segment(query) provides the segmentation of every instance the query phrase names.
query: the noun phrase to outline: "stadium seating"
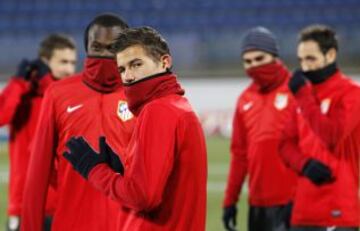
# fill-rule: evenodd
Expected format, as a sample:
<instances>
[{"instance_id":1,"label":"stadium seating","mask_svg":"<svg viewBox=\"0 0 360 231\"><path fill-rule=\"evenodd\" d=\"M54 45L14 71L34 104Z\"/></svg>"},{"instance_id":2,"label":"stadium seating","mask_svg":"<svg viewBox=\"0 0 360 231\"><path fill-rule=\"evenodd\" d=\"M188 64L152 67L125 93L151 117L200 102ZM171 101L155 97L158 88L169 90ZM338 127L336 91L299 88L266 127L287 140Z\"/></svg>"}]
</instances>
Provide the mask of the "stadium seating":
<instances>
[{"instance_id":1,"label":"stadium seating","mask_svg":"<svg viewBox=\"0 0 360 231\"><path fill-rule=\"evenodd\" d=\"M83 30L90 19L100 12L109 11L120 13L132 26L148 25L153 26L164 33L173 35L191 33L198 37L201 42L208 42L207 38L216 36L220 37L227 33L240 33L253 26L260 25L266 26L285 37L295 34L300 28L311 23L323 23L331 25L341 32L345 38L360 28L360 0L300 0L296 1L290 0L220 0L170 0L110 0L106 1L88 0L64 0L60 1L38 0L0 0L0 39L8 39L14 43L20 40L27 39L33 47L36 40L45 33L60 31L69 33L78 38L82 37ZM0 58L1 66L13 65L13 60ZM355 47L348 51L360 54L360 48L357 42L353 40ZM6 53L12 53L11 46L4 48ZM285 43L285 47L291 47L291 45ZM26 41L19 43L26 45ZM285 54L290 52L285 50Z\"/></svg>"}]
</instances>

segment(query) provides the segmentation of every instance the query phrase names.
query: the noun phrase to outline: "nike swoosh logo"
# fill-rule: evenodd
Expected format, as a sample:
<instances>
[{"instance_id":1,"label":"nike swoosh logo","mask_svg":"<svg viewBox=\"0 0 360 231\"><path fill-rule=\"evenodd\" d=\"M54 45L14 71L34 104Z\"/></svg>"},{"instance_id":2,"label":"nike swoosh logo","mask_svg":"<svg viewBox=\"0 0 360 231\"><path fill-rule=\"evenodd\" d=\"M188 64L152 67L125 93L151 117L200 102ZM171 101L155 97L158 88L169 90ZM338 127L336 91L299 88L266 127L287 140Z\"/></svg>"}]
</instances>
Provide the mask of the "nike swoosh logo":
<instances>
[{"instance_id":1,"label":"nike swoosh logo","mask_svg":"<svg viewBox=\"0 0 360 231\"><path fill-rule=\"evenodd\" d=\"M72 106L68 106L67 108L67 112L70 113L71 113L77 110L83 106L81 103L80 105Z\"/></svg>"}]
</instances>

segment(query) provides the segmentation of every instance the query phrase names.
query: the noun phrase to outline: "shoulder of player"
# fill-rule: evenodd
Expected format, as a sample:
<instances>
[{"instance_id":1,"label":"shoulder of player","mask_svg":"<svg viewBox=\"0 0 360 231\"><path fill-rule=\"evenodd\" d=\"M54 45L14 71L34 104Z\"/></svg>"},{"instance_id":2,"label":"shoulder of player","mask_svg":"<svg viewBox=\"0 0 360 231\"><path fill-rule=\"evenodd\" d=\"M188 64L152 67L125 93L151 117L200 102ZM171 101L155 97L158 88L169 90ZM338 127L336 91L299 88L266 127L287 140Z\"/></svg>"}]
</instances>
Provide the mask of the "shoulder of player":
<instances>
[{"instance_id":1,"label":"shoulder of player","mask_svg":"<svg viewBox=\"0 0 360 231\"><path fill-rule=\"evenodd\" d=\"M55 82L50 85L48 91L53 93L51 94L53 94L60 91L66 91L70 89L74 89L74 87L80 83L81 83L81 76L80 74L76 74Z\"/></svg>"},{"instance_id":2,"label":"shoulder of player","mask_svg":"<svg viewBox=\"0 0 360 231\"><path fill-rule=\"evenodd\" d=\"M146 105L143 109L142 115L144 120L148 120L144 117L152 117L151 121L159 121L159 123L164 123L170 130L171 126L173 128L180 126L184 126L184 124L194 123L199 123L198 118L195 113L192 109L186 98L182 97L178 100L168 102L163 100L157 100L153 101Z\"/></svg>"},{"instance_id":3,"label":"shoulder of player","mask_svg":"<svg viewBox=\"0 0 360 231\"><path fill-rule=\"evenodd\" d=\"M156 99L150 102L144 106L143 110L147 112L148 113L156 114L157 115L161 115L161 117L172 118L176 118L187 112L192 112L192 109L186 98L179 96L175 95L177 96L165 97L157 99Z\"/></svg>"},{"instance_id":4,"label":"shoulder of player","mask_svg":"<svg viewBox=\"0 0 360 231\"><path fill-rule=\"evenodd\" d=\"M339 71L337 75L338 78L337 78L335 83L334 84L336 87L336 91L339 91L340 95L347 98L349 97L352 98L352 97L359 98L360 100L360 84L356 82L350 77Z\"/></svg>"},{"instance_id":5,"label":"shoulder of player","mask_svg":"<svg viewBox=\"0 0 360 231\"><path fill-rule=\"evenodd\" d=\"M346 101L350 101L352 104L355 103L359 105L360 105L360 85L357 83L349 79L348 79L347 83L344 83L344 85L341 97L343 102Z\"/></svg>"},{"instance_id":6,"label":"shoulder of player","mask_svg":"<svg viewBox=\"0 0 360 231\"><path fill-rule=\"evenodd\" d=\"M250 84L247 88L240 93L238 97L236 102L236 106L238 107L243 104L249 102L247 101L251 101L253 99L253 95L256 94L256 88L254 84Z\"/></svg>"}]
</instances>

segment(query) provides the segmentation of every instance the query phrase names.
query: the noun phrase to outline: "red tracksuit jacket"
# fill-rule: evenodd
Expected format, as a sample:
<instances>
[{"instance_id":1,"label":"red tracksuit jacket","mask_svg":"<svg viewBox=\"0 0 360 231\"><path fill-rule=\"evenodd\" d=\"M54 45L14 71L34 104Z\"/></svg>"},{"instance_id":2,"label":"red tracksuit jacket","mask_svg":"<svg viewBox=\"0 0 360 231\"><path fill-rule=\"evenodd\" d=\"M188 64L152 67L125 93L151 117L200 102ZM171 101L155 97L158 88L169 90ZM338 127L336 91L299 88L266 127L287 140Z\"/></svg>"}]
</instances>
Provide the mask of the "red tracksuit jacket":
<instances>
[{"instance_id":1,"label":"red tracksuit jacket","mask_svg":"<svg viewBox=\"0 0 360 231\"><path fill-rule=\"evenodd\" d=\"M22 207L23 195L25 181L30 155L30 146L33 139L36 126L38 119L43 97L43 91L54 81L52 76L49 74L41 80L44 84L41 85L41 91L39 88L36 92L31 86L30 83L18 78L12 78L8 84L3 90L0 95L0 126L9 125L10 133L9 151L10 161L9 198L8 215L20 216ZM46 212L48 215L52 215L55 205L54 197L49 198ZM50 195L54 195L52 191Z\"/></svg>"},{"instance_id":2,"label":"red tracksuit jacket","mask_svg":"<svg viewBox=\"0 0 360 231\"><path fill-rule=\"evenodd\" d=\"M281 152L288 164L300 172L309 157L319 160L331 168L335 181L318 187L305 177L299 178L292 218L293 225L302 226L325 226L358 227L360 218L359 185L360 126L360 88L339 71L323 83L311 86L307 85L301 88L295 95L299 108L297 112L293 109L292 126L287 126L286 132L287 138L281 148Z\"/></svg>"},{"instance_id":3,"label":"red tracksuit jacket","mask_svg":"<svg viewBox=\"0 0 360 231\"><path fill-rule=\"evenodd\" d=\"M58 203L53 217L52 230L57 231L73 230L82 231L115 230L120 207L116 202L112 201L95 189L73 170L70 164L63 158L62 154L66 149L65 144L68 139L74 136L83 136L98 151L98 137L102 135L106 136L110 146L118 153L123 153L132 133L134 120L129 112L122 86L110 93L102 93L94 90L83 82L84 72L54 84L46 92L34 143L25 190L22 229L26 231L36 231L41 230L44 211L45 193L48 187L50 171L56 165L58 180L57 189Z\"/></svg>"},{"instance_id":4,"label":"red tracksuit jacket","mask_svg":"<svg viewBox=\"0 0 360 231\"><path fill-rule=\"evenodd\" d=\"M233 129L231 141L231 159L230 168L223 206L227 207L236 203L246 176L249 175L249 202L251 206L277 206L287 204L294 196L297 178L295 173L284 164L279 154L278 149L282 136L282 132L285 122L289 115L289 111L294 101L288 88L287 84L289 77L289 72L283 68L283 75L276 87L273 87L268 93L260 93L258 85L254 83L247 88L239 98L237 104L233 121Z\"/></svg>"},{"instance_id":5,"label":"red tracksuit jacket","mask_svg":"<svg viewBox=\"0 0 360 231\"><path fill-rule=\"evenodd\" d=\"M126 153L126 168L124 176L115 173L105 164L98 165L89 173L89 182L102 191L120 203L132 209L132 211L123 229L119 228L118 230L135 231L171 231L200 231L205 230L206 202L206 189L207 167L205 140L201 126L189 103L186 98L174 93L163 95L146 102L139 115L132 138ZM137 84L146 84L150 81L162 81L160 76ZM161 85L152 92L161 91L166 88ZM170 75L170 79L175 77Z\"/></svg>"}]
</instances>

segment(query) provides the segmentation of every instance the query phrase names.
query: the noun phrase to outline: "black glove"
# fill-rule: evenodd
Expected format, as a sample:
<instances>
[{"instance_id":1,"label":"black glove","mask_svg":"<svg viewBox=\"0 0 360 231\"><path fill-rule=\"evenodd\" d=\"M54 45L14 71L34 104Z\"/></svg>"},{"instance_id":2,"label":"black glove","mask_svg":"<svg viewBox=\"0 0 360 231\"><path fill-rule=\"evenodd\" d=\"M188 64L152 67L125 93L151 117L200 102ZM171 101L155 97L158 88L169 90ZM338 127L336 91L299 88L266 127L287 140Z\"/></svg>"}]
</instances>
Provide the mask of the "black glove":
<instances>
[{"instance_id":1,"label":"black glove","mask_svg":"<svg viewBox=\"0 0 360 231\"><path fill-rule=\"evenodd\" d=\"M223 216L222 218L224 226L227 231L235 231L237 211L237 209L235 205L230 205L232 206L225 207L223 211Z\"/></svg>"},{"instance_id":2,"label":"black glove","mask_svg":"<svg viewBox=\"0 0 360 231\"><path fill-rule=\"evenodd\" d=\"M319 185L329 182L332 180L332 173L329 167L318 161L314 159L310 159L304 166L302 170L302 174L311 180L314 184Z\"/></svg>"},{"instance_id":3,"label":"black glove","mask_svg":"<svg viewBox=\"0 0 360 231\"><path fill-rule=\"evenodd\" d=\"M32 69L31 77L36 78L34 79L38 80L42 79L45 75L49 73L50 71L49 67L40 59L36 59L31 62L31 71Z\"/></svg>"},{"instance_id":4,"label":"black glove","mask_svg":"<svg viewBox=\"0 0 360 231\"><path fill-rule=\"evenodd\" d=\"M306 84L306 78L303 72L299 69L293 73L293 74L288 84L289 88L294 95L300 88Z\"/></svg>"},{"instance_id":5,"label":"black glove","mask_svg":"<svg viewBox=\"0 0 360 231\"><path fill-rule=\"evenodd\" d=\"M71 164L75 170L81 174L86 180L90 172L95 166L101 163L106 163L106 157L104 153L96 153L89 145L84 139L83 137L76 138L72 137L66 144L70 152L64 152L63 155Z\"/></svg>"},{"instance_id":6,"label":"black glove","mask_svg":"<svg viewBox=\"0 0 360 231\"><path fill-rule=\"evenodd\" d=\"M32 71L31 62L28 60L27 59L23 59L18 66L18 68L15 77L21 79L25 80L29 80L30 79L31 71Z\"/></svg>"},{"instance_id":7,"label":"black glove","mask_svg":"<svg viewBox=\"0 0 360 231\"><path fill-rule=\"evenodd\" d=\"M106 138L103 136L102 135L99 139L100 153L105 154L105 160L114 171L121 174L122 175L124 175L124 168L122 163L119 157L111 148L106 142Z\"/></svg>"}]
</instances>

